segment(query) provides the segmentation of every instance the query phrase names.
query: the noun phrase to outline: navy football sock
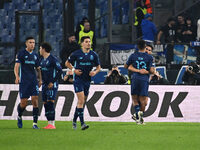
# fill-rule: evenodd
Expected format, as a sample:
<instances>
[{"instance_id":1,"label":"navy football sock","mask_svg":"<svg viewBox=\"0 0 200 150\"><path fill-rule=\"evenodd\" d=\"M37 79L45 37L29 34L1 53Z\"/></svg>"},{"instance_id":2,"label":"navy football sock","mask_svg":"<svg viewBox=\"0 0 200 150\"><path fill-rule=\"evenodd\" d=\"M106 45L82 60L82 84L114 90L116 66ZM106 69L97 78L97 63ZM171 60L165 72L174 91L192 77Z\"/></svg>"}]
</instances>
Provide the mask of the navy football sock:
<instances>
[{"instance_id":1,"label":"navy football sock","mask_svg":"<svg viewBox=\"0 0 200 150\"><path fill-rule=\"evenodd\" d=\"M37 123L38 119L38 115L39 111L38 107L34 108L33 109L33 122L36 123Z\"/></svg>"},{"instance_id":2,"label":"navy football sock","mask_svg":"<svg viewBox=\"0 0 200 150\"><path fill-rule=\"evenodd\" d=\"M48 110L49 112L48 105L46 102L44 105L45 111L45 115L47 119L48 121L49 119L49 115Z\"/></svg>"},{"instance_id":3,"label":"navy football sock","mask_svg":"<svg viewBox=\"0 0 200 150\"><path fill-rule=\"evenodd\" d=\"M73 122L76 122L78 117L78 108L76 107L74 115Z\"/></svg>"},{"instance_id":4,"label":"navy football sock","mask_svg":"<svg viewBox=\"0 0 200 150\"><path fill-rule=\"evenodd\" d=\"M77 109L78 111L78 115L80 119L81 125L85 124L84 123L83 110L83 108L79 108Z\"/></svg>"},{"instance_id":5,"label":"navy football sock","mask_svg":"<svg viewBox=\"0 0 200 150\"><path fill-rule=\"evenodd\" d=\"M135 105L134 107L136 115L136 119L139 119L138 114L138 113L140 110L140 106L139 105Z\"/></svg>"},{"instance_id":6,"label":"navy football sock","mask_svg":"<svg viewBox=\"0 0 200 150\"><path fill-rule=\"evenodd\" d=\"M23 113L23 112L25 109L26 108L21 108L20 104L19 103L17 108L18 114L18 116L21 117Z\"/></svg>"},{"instance_id":7,"label":"navy football sock","mask_svg":"<svg viewBox=\"0 0 200 150\"><path fill-rule=\"evenodd\" d=\"M55 119L55 110L54 103L50 101L48 103L47 101L48 109L48 120L54 121Z\"/></svg>"}]
</instances>

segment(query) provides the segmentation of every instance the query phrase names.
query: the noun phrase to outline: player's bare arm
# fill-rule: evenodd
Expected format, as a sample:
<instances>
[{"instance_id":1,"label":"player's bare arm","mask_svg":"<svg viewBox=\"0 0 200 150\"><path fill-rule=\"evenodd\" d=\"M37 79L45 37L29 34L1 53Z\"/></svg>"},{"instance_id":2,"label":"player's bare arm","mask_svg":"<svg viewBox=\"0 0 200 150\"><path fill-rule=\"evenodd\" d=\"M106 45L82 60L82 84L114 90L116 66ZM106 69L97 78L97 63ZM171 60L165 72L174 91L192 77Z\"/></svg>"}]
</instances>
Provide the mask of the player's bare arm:
<instances>
[{"instance_id":1,"label":"player's bare arm","mask_svg":"<svg viewBox=\"0 0 200 150\"><path fill-rule=\"evenodd\" d=\"M15 63L14 71L15 77L15 84L19 84L20 77L19 76L19 71L20 63Z\"/></svg>"},{"instance_id":2,"label":"player's bare arm","mask_svg":"<svg viewBox=\"0 0 200 150\"><path fill-rule=\"evenodd\" d=\"M41 87L42 83L42 79L41 70L39 66L37 69L39 79L38 86Z\"/></svg>"},{"instance_id":3,"label":"player's bare arm","mask_svg":"<svg viewBox=\"0 0 200 150\"><path fill-rule=\"evenodd\" d=\"M155 70L156 72L155 67L151 67L149 73L151 74L155 74Z\"/></svg>"},{"instance_id":4,"label":"player's bare arm","mask_svg":"<svg viewBox=\"0 0 200 150\"><path fill-rule=\"evenodd\" d=\"M70 69L72 70L72 73L73 71L76 75L80 76L82 74L82 70L78 69L75 69L69 61L66 61L65 66Z\"/></svg>"},{"instance_id":5,"label":"player's bare arm","mask_svg":"<svg viewBox=\"0 0 200 150\"><path fill-rule=\"evenodd\" d=\"M137 69L131 65L128 67L128 71L129 70L133 72L137 72L141 74L150 74L148 73L150 72L145 69Z\"/></svg>"},{"instance_id":6,"label":"player's bare arm","mask_svg":"<svg viewBox=\"0 0 200 150\"><path fill-rule=\"evenodd\" d=\"M92 76L90 77L97 75L95 74L99 73L100 69L101 71L101 66L99 65L97 66L95 71L90 71L89 75Z\"/></svg>"},{"instance_id":7,"label":"player's bare arm","mask_svg":"<svg viewBox=\"0 0 200 150\"><path fill-rule=\"evenodd\" d=\"M124 68L128 69L129 66L126 64L124 64Z\"/></svg>"}]
</instances>

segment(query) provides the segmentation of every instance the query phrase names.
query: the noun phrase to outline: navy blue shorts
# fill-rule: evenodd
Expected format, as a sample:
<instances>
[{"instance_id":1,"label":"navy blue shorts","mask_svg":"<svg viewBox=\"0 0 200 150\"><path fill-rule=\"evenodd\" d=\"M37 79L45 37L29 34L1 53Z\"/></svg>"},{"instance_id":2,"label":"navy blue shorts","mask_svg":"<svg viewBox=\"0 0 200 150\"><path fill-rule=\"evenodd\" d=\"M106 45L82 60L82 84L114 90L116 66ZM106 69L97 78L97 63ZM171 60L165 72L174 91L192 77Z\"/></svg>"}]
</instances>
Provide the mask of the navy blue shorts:
<instances>
[{"instance_id":1,"label":"navy blue shorts","mask_svg":"<svg viewBox=\"0 0 200 150\"><path fill-rule=\"evenodd\" d=\"M135 79L132 79L131 86L131 95L145 96L149 96L148 95L149 82L147 81Z\"/></svg>"},{"instance_id":2,"label":"navy blue shorts","mask_svg":"<svg viewBox=\"0 0 200 150\"><path fill-rule=\"evenodd\" d=\"M43 84L42 87L42 98L43 102L47 102L47 100L55 100L58 89L58 86L56 85L52 86L54 87L50 89L49 90L48 85Z\"/></svg>"},{"instance_id":3,"label":"navy blue shorts","mask_svg":"<svg viewBox=\"0 0 200 150\"><path fill-rule=\"evenodd\" d=\"M83 91L85 96L88 96L89 92L90 85L90 81L86 81L78 80L79 81L75 81L73 82L74 88L75 93L82 92Z\"/></svg>"},{"instance_id":4,"label":"navy blue shorts","mask_svg":"<svg viewBox=\"0 0 200 150\"><path fill-rule=\"evenodd\" d=\"M25 98L29 98L31 96L38 96L39 94L39 88L37 83L32 83L28 82L26 83L20 83L19 86L20 97L21 99Z\"/></svg>"}]
</instances>

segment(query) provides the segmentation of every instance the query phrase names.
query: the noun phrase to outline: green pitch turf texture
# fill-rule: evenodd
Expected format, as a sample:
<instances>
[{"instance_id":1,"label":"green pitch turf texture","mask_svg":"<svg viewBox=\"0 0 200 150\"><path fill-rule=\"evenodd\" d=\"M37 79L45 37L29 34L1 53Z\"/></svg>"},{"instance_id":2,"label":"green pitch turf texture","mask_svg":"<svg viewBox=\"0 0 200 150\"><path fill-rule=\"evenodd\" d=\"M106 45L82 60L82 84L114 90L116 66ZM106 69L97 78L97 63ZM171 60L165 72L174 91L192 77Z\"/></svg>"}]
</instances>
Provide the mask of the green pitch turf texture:
<instances>
[{"instance_id":1,"label":"green pitch turf texture","mask_svg":"<svg viewBox=\"0 0 200 150\"><path fill-rule=\"evenodd\" d=\"M72 130L71 122L59 121L56 122L57 130L48 130L42 129L36 130L32 129L32 121L23 121L23 129L18 129L16 123L18 122L14 120L0 120L0 150L200 150L200 123L146 123L146 125L137 125L133 122L124 123L118 122L87 122L90 126L89 130L82 131L79 124L77 131ZM41 128L47 125L47 121L39 121L38 125Z\"/></svg>"}]
</instances>

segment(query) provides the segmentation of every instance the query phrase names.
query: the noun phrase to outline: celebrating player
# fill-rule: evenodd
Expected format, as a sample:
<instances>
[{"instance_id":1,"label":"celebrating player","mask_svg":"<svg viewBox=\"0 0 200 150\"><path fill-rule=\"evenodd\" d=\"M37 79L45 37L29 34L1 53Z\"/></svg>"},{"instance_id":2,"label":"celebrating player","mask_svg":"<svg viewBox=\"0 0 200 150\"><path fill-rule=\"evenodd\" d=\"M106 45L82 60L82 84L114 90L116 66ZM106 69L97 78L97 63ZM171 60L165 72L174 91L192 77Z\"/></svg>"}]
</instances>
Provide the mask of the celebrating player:
<instances>
[{"instance_id":1,"label":"celebrating player","mask_svg":"<svg viewBox=\"0 0 200 150\"><path fill-rule=\"evenodd\" d=\"M40 55L43 57L40 63L42 75L42 82L43 80L42 89L42 98L44 105L45 111L45 115L48 121L48 125L43 129L56 129L55 124L55 109L54 105L55 99L57 93L58 87L58 80L62 73L62 69L60 64L56 58L50 54L50 52L52 49L51 45L48 43L42 43L40 47Z\"/></svg>"},{"instance_id":2,"label":"celebrating player","mask_svg":"<svg viewBox=\"0 0 200 150\"><path fill-rule=\"evenodd\" d=\"M127 66L129 66L128 69L133 72L132 76L131 87L131 92L133 103L133 105L135 109L135 114L133 115L133 119L136 120L137 123L143 124L144 120L143 119L143 112L145 111L146 101L148 95L149 79L149 75L150 73L154 73L154 68L152 64L153 60L153 57L150 55L146 53L145 49L146 45L145 46L145 41L141 40L138 40L137 42L137 46L139 50L139 51L134 53L131 55L126 63Z\"/></svg>"},{"instance_id":3,"label":"celebrating player","mask_svg":"<svg viewBox=\"0 0 200 150\"><path fill-rule=\"evenodd\" d=\"M74 77L74 81L73 83L75 92L77 96L78 100L77 106L74 114L73 123L73 129L77 129L77 125L76 123L78 116L80 119L81 125L81 129L84 130L90 127L84 123L84 118L83 114L84 108L84 104L87 98L89 91L90 84L91 80L91 77L96 75L100 70L101 68L98 56L95 52L91 50L90 36L85 36L81 38L81 43L82 49L76 51L72 53L72 54L66 62L66 66L73 71L75 75ZM96 70L94 71L92 71L92 69L95 65L96 66ZM74 61L76 65L72 66L72 64Z\"/></svg>"},{"instance_id":4,"label":"celebrating player","mask_svg":"<svg viewBox=\"0 0 200 150\"><path fill-rule=\"evenodd\" d=\"M27 37L26 40L26 49L21 51L17 54L16 61L14 69L15 76L16 78L14 83L19 84L19 89L20 97L21 101L17 108L18 114L18 128L22 128L23 127L22 120L22 114L26 107L28 102L28 98L31 96L32 103L33 107L33 129L39 129L37 125L39 108L38 110L38 100L39 88L41 85L42 81L41 76L41 72L39 68L39 62L38 55L33 51L35 47L35 39L32 37ZM39 86L38 88L38 83L35 71L35 67L37 69L39 76Z\"/></svg>"}]
</instances>

